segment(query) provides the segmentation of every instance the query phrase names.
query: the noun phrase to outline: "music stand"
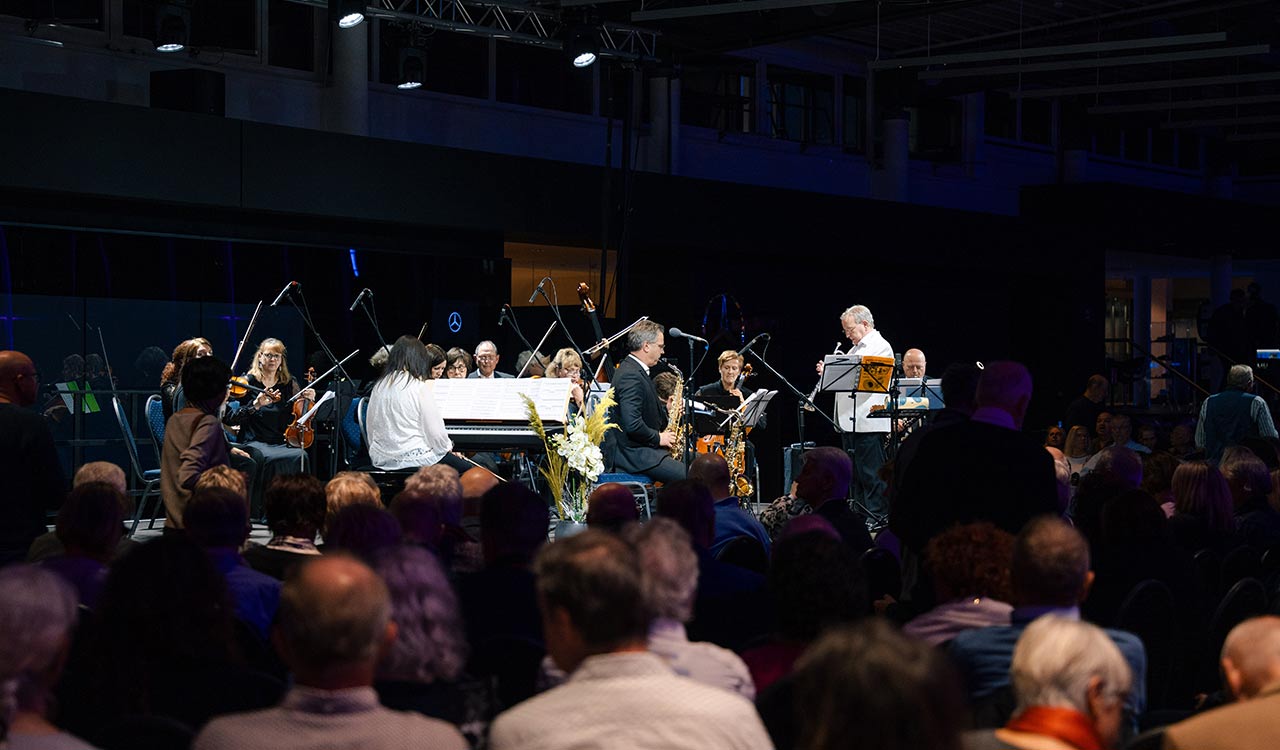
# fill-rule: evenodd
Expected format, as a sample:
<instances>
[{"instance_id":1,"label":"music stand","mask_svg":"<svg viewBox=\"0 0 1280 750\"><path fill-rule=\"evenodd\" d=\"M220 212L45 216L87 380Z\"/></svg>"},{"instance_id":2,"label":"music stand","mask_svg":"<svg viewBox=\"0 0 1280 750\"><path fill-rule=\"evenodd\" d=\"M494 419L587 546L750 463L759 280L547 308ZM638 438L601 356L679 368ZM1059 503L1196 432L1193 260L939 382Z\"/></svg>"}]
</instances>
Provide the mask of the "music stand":
<instances>
[{"instance_id":1,"label":"music stand","mask_svg":"<svg viewBox=\"0 0 1280 750\"><path fill-rule=\"evenodd\" d=\"M818 390L849 394L866 393L889 394L892 390L892 379L894 372L894 359L890 357L847 355L826 355L824 359L823 371ZM861 502L854 500L854 505L867 519L879 526L887 520L872 512ZM851 430L845 430L843 425L838 425L841 431L856 432L856 416ZM896 409L890 408L888 417L896 417ZM892 439L896 422L890 422L890 431ZM838 371L829 378L828 373L834 367Z\"/></svg>"}]
</instances>

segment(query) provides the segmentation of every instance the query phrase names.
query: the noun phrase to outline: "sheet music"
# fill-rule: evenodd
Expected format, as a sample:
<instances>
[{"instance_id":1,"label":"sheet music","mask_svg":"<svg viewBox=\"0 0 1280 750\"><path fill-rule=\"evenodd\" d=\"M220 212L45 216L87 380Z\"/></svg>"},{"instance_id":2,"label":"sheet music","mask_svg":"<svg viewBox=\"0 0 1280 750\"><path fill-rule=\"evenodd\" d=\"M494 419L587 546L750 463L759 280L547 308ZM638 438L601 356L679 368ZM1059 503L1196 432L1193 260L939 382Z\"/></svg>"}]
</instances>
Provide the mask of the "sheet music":
<instances>
[{"instance_id":1,"label":"sheet music","mask_svg":"<svg viewBox=\"0 0 1280 750\"><path fill-rule=\"evenodd\" d=\"M569 399L573 383L569 378L489 379L441 379L429 381L442 418L447 422L465 422L485 421L527 424L528 414L521 393L529 396L533 401L540 418L547 424L563 424L567 419Z\"/></svg>"},{"instance_id":2,"label":"sheet music","mask_svg":"<svg viewBox=\"0 0 1280 750\"><path fill-rule=\"evenodd\" d=\"M749 427L754 427L765 412L770 402L777 394L778 390L757 390L741 406L739 410L743 415L743 425Z\"/></svg>"},{"instance_id":3,"label":"sheet music","mask_svg":"<svg viewBox=\"0 0 1280 750\"><path fill-rule=\"evenodd\" d=\"M298 426L301 427L307 424L314 415L319 409L321 405L334 398L336 394L332 391L327 391L320 399L316 401L312 408L304 414L298 420Z\"/></svg>"}]
</instances>

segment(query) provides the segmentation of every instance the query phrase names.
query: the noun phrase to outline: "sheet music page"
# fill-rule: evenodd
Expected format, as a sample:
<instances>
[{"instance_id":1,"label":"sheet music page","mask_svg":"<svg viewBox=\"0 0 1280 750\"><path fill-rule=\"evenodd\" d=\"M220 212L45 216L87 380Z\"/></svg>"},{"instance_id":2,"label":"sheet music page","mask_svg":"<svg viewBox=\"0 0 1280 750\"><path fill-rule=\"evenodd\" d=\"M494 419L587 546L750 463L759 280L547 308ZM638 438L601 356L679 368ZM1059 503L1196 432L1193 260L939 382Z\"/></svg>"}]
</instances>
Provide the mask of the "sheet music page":
<instances>
[{"instance_id":1,"label":"sheet music page","mask_svg":"<svg viewBox=\"0 0 1280 750\"><path fill-rule=\"evenodd\" d=\"M299 418L298 425L301 426L307 424L321 406L328 401L336 397L334 391L327 391L319 400L314 403L313 407Z\"/></svg>"},{"instance_id":2,"label":"sheet music page","mask_svg":"<svg viewBox=\"0 0 1280 750\"><path fill-rule=\"evenodd\" d=\"M445 422L483 421L527 423L528 417L525 405L519 394L528 395L533 401L540 417L546 423L561 424L566 422L572 382L569 378L441 379L430 381L435 400Z\"/></svg>"}]
</instances>

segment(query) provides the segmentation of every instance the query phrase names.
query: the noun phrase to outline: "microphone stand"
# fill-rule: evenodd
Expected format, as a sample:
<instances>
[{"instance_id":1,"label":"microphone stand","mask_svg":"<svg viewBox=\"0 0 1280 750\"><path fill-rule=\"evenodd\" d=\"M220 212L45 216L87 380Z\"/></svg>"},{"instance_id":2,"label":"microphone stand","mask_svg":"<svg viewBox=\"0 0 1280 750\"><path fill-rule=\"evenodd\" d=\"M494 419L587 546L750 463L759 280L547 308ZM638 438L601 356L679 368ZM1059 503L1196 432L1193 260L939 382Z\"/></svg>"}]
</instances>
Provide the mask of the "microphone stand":
<instances>
[{"instance_id":1,"label":"microphone stand","mask_svg":"<svg viewBox=\"0 0 1280 750\"><path fill-rule=\"evenodd\" d=\"M684 438L685 445L683 454L685 466L687 471L692 462L695 451L695 442L696 438L693 432L692 426L695 422L693 411L693 390L696 372L706 358L705 354L701 360L694 362L694 350L695 340L690 337L684 337L688 340L691 369L683 390L684 404L682 413L689 422L690 429L686 431Z\"/></svg>"},{"instance_id":2,"label":"microphone stand","mask_svg":"<svg viewBox=\"0 0 1280 750\"><path fill-rule=\"evenodd\" d=\"M832 426L838 432L840 428L837 422L829 415L819 410L809 396L802 392L793 384L783 376L759 354L753 348L747 351L802 402L801 403L812 407L814 411L821 414Z\"/></svg>"},{"instance_id":3,"label":"microphone stand","mask_svg":"<svg viewBox=\"0 0 1280 750\"><path fill-rule=\"evenodd\" d=\"M524 336L516 318L513 308L508 308L507 317L509 318L513 330L517 336L525 346L529 350L533 351L533 347L526 337Z\"/></svg>"},{"instance_id":4,"label":"microphone stand","mask_svg":"<svg viewBox=\"0 0 1280 750\"><path fill-rule=\"evenodd\" d=\"M362 295L360 302L361 309L365 312L366 316L369 320L384 350L388 350L389 348L377 321L376 312L376 308L372 302L367 303ZM369 297L372 297L372 293L370 293Z\"/></svg>"},{"instance_id":5,"label":"microphone stand","mask_svg":"<svg viewBox=\"0 0 1280 750\"><path fill-rule=\"evenodd\" d=\"M555 319L574 350L579 356L583 363L581 370L583 377L583 382L589 392L590 383L594 380L594 370L588 366L590 360L574 339L565 324L556 304L548 297L543 287L539 286L536 291L546 300ZM547 278L550 282L558 301L558 293L553 279ZM537 349L532 349L534 356L539 353Z\"/></svg>"},{"instance_id":6,"label":"microphone stand","mask_svg":"<svg viewBox=\"0 0 1280 750\"><path fill-rule=\"evenodd\" d=\"M289 296L290 302L297 311L308 329L316 339L321 349L349 384L354 381L343 366L343 361L337 358L318 331L311 317L301 286L297 286L296 292L303 302L300 306L291 294ZM331 434L331 474L337 472L337 465L338 457L342 450L342 434L338 427L342 417L345 413L345 408L341 398L336 398L335 409L335 417Z\"/></svg>"}]
</instances>

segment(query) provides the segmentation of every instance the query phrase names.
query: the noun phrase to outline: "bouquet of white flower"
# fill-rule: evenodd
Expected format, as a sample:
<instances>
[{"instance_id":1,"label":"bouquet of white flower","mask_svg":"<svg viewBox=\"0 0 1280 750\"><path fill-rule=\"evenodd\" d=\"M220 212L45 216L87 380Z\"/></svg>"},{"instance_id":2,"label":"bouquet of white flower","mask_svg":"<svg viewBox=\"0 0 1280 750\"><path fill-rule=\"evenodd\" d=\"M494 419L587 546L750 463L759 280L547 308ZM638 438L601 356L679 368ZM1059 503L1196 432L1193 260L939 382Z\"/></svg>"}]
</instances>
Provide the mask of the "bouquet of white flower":
<instances>
[{"instance_id":1,"label":"bouquet of white flower","mask_svg":"<svg viewBox=\"0 0 1280 750\"><path fill-rule=\"evenodd\" d=\"M546 466L541 471L555 500L557 515L560 520L581 523L585 521L587 497L595 482L604 471L603 455L600 447L606 430L618 428L616 424L605 422L608 409L615 405L614 392L611 388L600 400L590 416L578 415L568 423L563 434L548 436L532 400L523 395L531 427L542 440L547 451Z\"/></svg>"}]
</instances>

